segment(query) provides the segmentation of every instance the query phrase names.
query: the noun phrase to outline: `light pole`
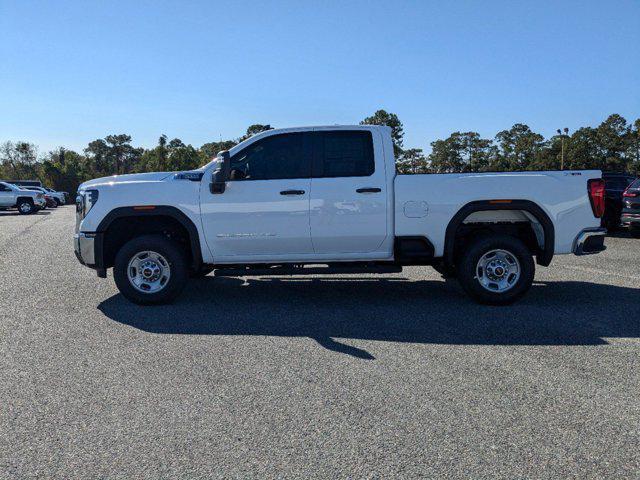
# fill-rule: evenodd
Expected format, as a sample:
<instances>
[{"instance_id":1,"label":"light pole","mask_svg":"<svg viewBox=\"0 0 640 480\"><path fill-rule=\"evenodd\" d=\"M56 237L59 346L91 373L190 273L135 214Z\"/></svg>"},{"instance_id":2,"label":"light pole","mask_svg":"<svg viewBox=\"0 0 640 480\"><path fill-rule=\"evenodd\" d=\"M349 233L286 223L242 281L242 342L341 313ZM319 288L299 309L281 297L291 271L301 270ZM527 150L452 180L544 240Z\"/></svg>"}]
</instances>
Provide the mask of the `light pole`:
<instances>
[{"instance_id":1,"label":"light pole","mask_svg":"<svg viewBox=\"0 0 640 480\"><path fill-rule=\"evenodd\" d=\"M561 132L561 129L557 129L557 133L560 135L561 139L561 170L564 170L564 141L566 136L567 136L569 130L566 126ZM563 132L564 130L564 135L562 134Z\"/></svg>"}]
</instances>

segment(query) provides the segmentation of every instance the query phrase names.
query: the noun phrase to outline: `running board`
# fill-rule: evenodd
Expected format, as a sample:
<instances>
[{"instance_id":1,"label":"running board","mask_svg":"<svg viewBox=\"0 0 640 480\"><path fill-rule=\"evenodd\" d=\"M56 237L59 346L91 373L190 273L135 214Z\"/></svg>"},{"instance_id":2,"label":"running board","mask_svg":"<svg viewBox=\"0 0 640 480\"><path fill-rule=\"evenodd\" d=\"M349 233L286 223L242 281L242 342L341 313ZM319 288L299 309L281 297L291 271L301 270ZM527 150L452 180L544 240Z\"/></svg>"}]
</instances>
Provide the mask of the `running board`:
<instances>
[{"instance_id":1,"label":"running board","mask_svg":"<svg viewBox=\"0 0 640 480\"><path fill-rule=\"evenodd\" d=\"M379 274L398 273L402 272L402 266L396 265L351 265L347 264L343 266L334 264L323 267L314 265L307 266L303 265L298 265L256 268L251 266L228 268L223 267L215 269L214 275L224 277L253 276L286 275L312 275L335 274Z\"/></svg>"}]
</instances>

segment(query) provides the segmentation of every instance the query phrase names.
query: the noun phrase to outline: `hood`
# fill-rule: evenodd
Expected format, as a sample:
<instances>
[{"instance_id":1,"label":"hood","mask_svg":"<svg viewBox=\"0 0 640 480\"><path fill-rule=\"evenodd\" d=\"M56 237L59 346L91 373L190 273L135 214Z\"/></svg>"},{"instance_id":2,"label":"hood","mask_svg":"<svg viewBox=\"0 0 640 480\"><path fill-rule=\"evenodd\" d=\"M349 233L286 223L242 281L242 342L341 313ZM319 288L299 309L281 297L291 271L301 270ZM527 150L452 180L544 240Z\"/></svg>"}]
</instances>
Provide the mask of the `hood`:
<instances>
[{"instance_id":1,"label":"hood","mask_svg":"<svg viewBox=\"0 0 640 480\"><path fill-rule=\"evenodd\" d=\"M161 181L173 175L176 172L152 172L148 173L129 174L104 177L93 179L83 183L79 187L79 189L83 189L89 187L104 184L114 184L134 182L154 182Z\"/></svg>"}]
</instances>

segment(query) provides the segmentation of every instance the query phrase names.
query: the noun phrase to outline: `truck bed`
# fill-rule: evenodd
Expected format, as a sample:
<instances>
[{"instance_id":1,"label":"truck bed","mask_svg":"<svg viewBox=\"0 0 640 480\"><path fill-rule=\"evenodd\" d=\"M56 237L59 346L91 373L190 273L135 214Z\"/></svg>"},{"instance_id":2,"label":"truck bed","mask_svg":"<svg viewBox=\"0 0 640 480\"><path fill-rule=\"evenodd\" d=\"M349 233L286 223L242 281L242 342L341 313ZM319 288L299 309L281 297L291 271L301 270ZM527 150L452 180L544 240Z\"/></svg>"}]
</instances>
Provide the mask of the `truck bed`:
<instances>
[{"instance_id":1,"label":"truck bed","mask_svg":"<svg viewBox=\"0 0 640 480\"><path fill-rule=\"evenodd\" d=\"M555 227L555 254L571 253L575 237L586 227L598 227L601 221L594 216L589 200L587 186L588 179L601 178L601 172L596 170L583 171L558 171L491 173L397 175L394 184L395 206L395 236L426 236L435 247L435 256L442 256L447 226L457 212L471 202L493 199L494 205L501 201L507 206L509 201L524 200L535 203L548 215ZM503 221L515 221L516 213L504 214ZM496 222L502 218L496 215Z\"/></svg>"}]
</instances>

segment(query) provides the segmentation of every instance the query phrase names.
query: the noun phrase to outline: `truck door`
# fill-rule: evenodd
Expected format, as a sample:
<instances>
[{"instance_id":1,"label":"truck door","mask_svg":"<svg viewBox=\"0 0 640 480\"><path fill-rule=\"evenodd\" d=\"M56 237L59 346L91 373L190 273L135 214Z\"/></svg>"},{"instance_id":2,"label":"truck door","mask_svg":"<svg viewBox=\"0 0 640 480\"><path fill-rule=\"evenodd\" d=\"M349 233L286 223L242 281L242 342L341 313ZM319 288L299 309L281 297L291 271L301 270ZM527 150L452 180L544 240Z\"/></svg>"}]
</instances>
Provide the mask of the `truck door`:
<instances>
[{"instance_id":1,"label":"truck door","mask_svg":"<svg viewBox=\"0 0 640 480\"><path fill-rule=\"evenodd\" d=\"M369 130L323 130L319 129L314 132L314 155L311 185L310 214L311 235L315 254L339 254L376 252L380 248L388 234L387 229L387 189L386 174L383 165L376 168L375 157L383 158L381 141L374 142L374 135L380 135Z\"/></svg>"},{"instance_id":2,"label":"truck door","mask_svg":"<svg viewBox=\"0 0 640 480\"><path fill-rule=\"evenodd\" d=\"M15 203L15 196L12 189L0 182L0 206L4 207L11 206Z\"/></svg>"},{"instance_id":3,"label":"truck door","mask_svg":"<svg viewBox=\"0 0 640 480\"><path fill-rule=\"evenodd\" d=\"M312 132L293 132L277 134L261 138L231 156L230 178L223 194L212 194L209 189L210 178L205 177L200 194L203 229L207 243L216 262L255 261L266 259L275 260L280 256L313 254L310 234L309 213Z\"/></svg>"}]
</instances>

